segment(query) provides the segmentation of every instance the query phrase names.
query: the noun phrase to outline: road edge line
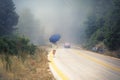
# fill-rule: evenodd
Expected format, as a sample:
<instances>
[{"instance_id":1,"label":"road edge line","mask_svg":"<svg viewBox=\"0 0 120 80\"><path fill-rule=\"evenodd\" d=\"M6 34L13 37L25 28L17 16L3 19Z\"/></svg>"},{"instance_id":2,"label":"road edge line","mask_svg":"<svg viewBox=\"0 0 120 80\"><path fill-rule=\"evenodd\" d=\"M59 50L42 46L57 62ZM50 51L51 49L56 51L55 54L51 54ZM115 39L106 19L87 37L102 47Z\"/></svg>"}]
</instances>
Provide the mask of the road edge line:
<instances>
[{"instance_id":1,"label":"road edge line","mask_svg":"<svg viewBox=\"0 0 120 80\"><path fill-rule=\"evenodd\" d=\"M55 64L54 60L53 60L53 55L52 55L52 52L49 53L48 58L51 61L49 62L49 66L50 66L51 71L56 79L58 80L69 80L68 77L65 74L62 73L62 71L60 71L60 69L57 68L57 66ZM54 73L54 72L56 72ZM56 74L55 74L56 73Z\"/></svg>"},{"instance_id":2,"label":"road edge line","mask_svg":"<svg viewBox=\"0 0 120 80\"><path fill-rule=\"evenodd\" d=\"M120 68L117 67L117 68L106 63L97 59L86 54L83 54L80 52L77 53L77 51L75 51L76 53L84 57L85 58L86 58L96 63L98 63L98 64L110 69L120 72Z\"/></svg>"}]
</instances>

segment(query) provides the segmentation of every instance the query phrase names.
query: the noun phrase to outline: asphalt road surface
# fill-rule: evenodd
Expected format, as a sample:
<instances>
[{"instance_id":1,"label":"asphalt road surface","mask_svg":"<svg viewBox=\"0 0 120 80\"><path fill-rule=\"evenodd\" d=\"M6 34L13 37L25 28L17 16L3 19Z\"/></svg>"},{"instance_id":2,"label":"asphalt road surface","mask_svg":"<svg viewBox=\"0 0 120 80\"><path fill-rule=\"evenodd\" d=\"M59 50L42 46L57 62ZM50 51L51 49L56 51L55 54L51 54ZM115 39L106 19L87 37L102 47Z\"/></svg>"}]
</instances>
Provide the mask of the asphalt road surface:
<instances>
[{"instance_id":1,"label":"asphalt road surface","mask_svg":"<svg viewBox=\"0 0 120 80\"><path fill-rule=\"evenodd\" d=\"M54 76L58 76L60 77L55 79L64 80L120 80L120 59L115 58L107 56L102 55L87 51L83 50L69 49L64 48L60 48L56 50L56 53L55 57L53 56L50 57L51 63L50 61L50 66L52 71L54 75Z\"/></svg>"}]
</instances>

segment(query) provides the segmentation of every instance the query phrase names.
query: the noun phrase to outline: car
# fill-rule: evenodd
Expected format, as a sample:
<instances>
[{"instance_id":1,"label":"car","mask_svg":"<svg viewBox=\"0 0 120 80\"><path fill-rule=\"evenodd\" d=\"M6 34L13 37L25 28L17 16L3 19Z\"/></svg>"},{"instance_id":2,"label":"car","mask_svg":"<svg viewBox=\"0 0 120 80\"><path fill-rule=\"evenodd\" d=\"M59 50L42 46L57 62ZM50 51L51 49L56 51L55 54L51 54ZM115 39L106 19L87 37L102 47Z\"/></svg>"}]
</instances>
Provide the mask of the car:
<instances>
[{"instance_id":1,"label":"car","mask_svg":"<svg viewBox=\"0 0 120 80\"><path fill-rule=\"evenodd\" d=\"M64 48L70 48L71 47L70 43L66 42L68 43L64 43Z\"/></svg>"}]
</instances>

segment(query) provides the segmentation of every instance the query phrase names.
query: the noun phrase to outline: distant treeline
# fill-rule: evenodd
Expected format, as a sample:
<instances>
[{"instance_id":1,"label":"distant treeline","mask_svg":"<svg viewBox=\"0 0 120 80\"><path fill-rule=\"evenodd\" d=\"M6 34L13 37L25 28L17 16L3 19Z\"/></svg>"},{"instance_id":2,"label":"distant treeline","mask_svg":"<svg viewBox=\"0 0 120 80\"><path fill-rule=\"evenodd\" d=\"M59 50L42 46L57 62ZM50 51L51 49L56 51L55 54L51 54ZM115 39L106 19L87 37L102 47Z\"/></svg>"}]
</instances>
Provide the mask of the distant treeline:
<instances>
[{"instance_id":1,"label":"distant treeline","mask_svg":"<svg viewBox=\"0 0 120 80\"><path fill-rule=\"evenodd\" d=\"M85 31L86 37L85 35L86 40L85 44L88 49L90 49L96 45L97 44L101 43L101 42L105 44L105 45L108 49L113 51L118 50L120 49L120 0L90 0L93 1L93 6L92 10L87 19L84 25L85 29Z\"/></svg>"}]
</instances>

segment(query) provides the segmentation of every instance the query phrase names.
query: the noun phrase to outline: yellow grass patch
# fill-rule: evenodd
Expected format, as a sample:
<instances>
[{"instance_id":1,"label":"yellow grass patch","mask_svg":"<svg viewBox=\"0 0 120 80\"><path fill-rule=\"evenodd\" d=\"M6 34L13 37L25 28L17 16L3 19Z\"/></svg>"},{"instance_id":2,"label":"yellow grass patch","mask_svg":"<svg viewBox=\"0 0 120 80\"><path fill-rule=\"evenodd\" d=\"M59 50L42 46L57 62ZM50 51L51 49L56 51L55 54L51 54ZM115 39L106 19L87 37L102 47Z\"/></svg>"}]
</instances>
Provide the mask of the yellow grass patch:
<instances>
[{"instance_id":1,"label":"yellow grass patch","mask_svg":"<svg viewBox=\"0 0 120 80\"><path fill-rule=\"evenodd\" d=\"M19 58L18 58L15 56L9 56L12 62L11 67L11 71L6 71L5 68L5 64L4 66L5 62L1 60L3 59L0 58L0 80L55 80L52 74L49 69L48 61L47 56L48 54L46 50L44 49L40 49L40 48L35 52L37 53L33 56L27 55L27 56L24 62Z\"/></svg>"}]
</instances>

